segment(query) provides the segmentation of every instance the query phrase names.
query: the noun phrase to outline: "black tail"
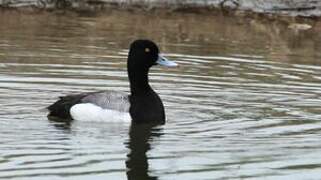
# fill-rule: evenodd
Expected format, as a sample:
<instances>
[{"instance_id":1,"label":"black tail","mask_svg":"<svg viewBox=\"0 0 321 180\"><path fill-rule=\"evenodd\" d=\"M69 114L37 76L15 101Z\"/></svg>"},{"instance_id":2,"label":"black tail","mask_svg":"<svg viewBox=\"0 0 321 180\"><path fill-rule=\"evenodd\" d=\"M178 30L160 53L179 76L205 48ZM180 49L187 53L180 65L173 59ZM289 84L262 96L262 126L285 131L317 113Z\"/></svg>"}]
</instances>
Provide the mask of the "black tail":
<instances>
[{"instance_id":1,"label":"black tail","mask_svg":"<svg viewBox=\"0 0 321 180\"><path fill-rule=\"evenodd\" d=\"M55 117L63 119L72 119L71 115L70 114L70 108L74 105L80 103L81 103L82 98L86 96L88 94L80 94L76 95L70 95L58 98L60 99L53 104L47 107L47 108L49 111L48 117Z\"/></svg>"}]
</instances>

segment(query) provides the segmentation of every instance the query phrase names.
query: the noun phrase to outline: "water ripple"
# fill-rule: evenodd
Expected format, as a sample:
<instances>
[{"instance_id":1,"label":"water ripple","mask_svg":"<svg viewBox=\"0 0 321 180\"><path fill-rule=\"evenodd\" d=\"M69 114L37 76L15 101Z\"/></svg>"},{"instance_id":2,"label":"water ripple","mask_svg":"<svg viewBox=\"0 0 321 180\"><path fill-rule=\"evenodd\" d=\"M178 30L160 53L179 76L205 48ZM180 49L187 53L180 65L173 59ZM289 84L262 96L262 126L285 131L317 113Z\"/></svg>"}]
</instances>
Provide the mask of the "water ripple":
<instances>
[{"instance_id":1,"label":"water ripple","mask_svg":"<svg viewBox=\"0 0 321 180\"><path fill-rule=\"evenodd\" d=\"M0 33L4 35L0 42L0 179L127 179L200 179L306 179L306 177L319 177L320 171L319 152L321 148L320 138L321 126L320 96L321 92L321 67L317 60L319 54L304 47L298 48L290 42L285 43L282 34L290 34L284 29L272 37L264 32L273 29L268 25L229 21L201 16L167 17L158 21L134 14L124 17L119 14L95 18L85 17L62 18L58 16L44 15L49 17L25 16L14 17L3 14L0 18ZM164 101L167 118L167 125L154 127L116 124L104 124L97 122L73 122L69 124L48 121L44 108L56 100L58 96L73 93L104 90L124 91L129 93L126 66L129 43L134 37L155 37L160 43L160 48L166 57L179 63L179 68L167 69L159 67L152 68L150 75L151 84ZM4 17L15 19L8 22ZM299 41L307 41L306 37ZM147 30L140 28L147 26Z\"/></svg>"}]
</instances>

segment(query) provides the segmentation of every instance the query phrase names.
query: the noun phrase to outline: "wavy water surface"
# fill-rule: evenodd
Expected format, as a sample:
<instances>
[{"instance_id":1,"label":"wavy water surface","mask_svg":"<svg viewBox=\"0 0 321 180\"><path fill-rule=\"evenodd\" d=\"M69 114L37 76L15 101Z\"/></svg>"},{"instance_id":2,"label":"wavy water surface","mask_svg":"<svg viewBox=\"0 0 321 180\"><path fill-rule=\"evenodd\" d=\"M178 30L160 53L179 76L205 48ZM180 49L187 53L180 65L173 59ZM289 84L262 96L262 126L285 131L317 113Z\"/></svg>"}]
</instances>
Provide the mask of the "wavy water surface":
<instances>
[{"instance_id":1,"label":"wavy water surface","mask_svg":"<svg viewBox=\"0 0 321 180\"><path fill-rule=\"evenodd\" d=\"M320 35L317 31L321 26L317 24L309 32L292 32L285 24L278 22L264 22L244 18L218 17L190 14L166 15L113 13L96 17L84 17L73 15L23 15L12 12L1 12L0 20L0 179L205 179L319 179L321 172L321 143L320 139L321 127L321 70ZM48 120L44 108L56 100L58 96L73 93L102 90L129 91L126 70L126 59L129 43L135 38L151 38L157 42L165 56L179 63L181 67L174 69L153 68L150 75L152 85L162 98L166 107L167 123L163 126L141 125L129 125L121 123L77 122L66 124Z\"/></svg>"}]
</instances>

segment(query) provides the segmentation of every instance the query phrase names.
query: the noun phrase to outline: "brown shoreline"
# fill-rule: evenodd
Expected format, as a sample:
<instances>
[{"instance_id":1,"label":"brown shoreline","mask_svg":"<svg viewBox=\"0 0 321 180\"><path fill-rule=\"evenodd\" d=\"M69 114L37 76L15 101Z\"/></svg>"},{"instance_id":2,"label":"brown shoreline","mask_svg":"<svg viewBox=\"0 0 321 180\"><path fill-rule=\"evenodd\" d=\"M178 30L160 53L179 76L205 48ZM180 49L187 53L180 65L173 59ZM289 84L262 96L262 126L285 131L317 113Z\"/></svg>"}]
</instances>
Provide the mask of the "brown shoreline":
<instances>
[{"instance_id":1,"label":"brown shoreline","mask_svg":"<svg viewBox=\"0 0 321 180\"><path fill-rule=\"evenodd\" d=\"M221 9L209 7L210 8L204 8L186 7L182 8L170 9L162 7L151 9L147 9L140 7L126 7L116 8L115 6L105 7L99 10L93 9L61 8L59 9L55 8L47 9L32 7L22 7L18 8L6 7L0 7L0 13L10 12L14 12L24 14L39 14L39 15L48 13L52 14L63 15L88 16L101 16L108 15L112 13L125 13L142 14L151 15L149 14L158 15L167 15L176 14L180 15L189 14L203 16L225 16L239 18L247 18L265 21L276 21L288 23L312 23L316 21L320 21L321 17L311 16L312 17L300 16L290 16L282 14L262 13L250 11L245 11L229 9Z\"/></svg>"},{"instance_id":2,"label":"brown shoreline","mask_svg":"<svg viewBox=\"0 0 321 180\"><path fill-rule=\"evenodd\" d=\"M314 15L317 13L310 12L310 14L305 12L312 11L321 11L321 3L315 5L310 7L308 1L304 6L290 7L285 7L281 4L277 7L270 8L265 10L253 7L251 9L243 4L242 6L236 3L243 0L236 1L232 0L224 0L219 3L215 3L214 1L205 2L194 3L175 1L171 1L165 0L161 2L157 1L153 1L151 2L147 1L133 0L129 1L101 0L75 1L75 2L68 0L54 0L50 1L42 0L37 0L25 2L5 1L0 1L0 10L2 11L11 10L26 13L52 12L57 14L70 13L92 16L104 14L107 14L114 11L124 11L136 13L157 13L155 14L164 13L180 13L214 15L222 15L269 19L306 19L319 20L321 19L321 15Z\"/></svg>"}]
</instances>

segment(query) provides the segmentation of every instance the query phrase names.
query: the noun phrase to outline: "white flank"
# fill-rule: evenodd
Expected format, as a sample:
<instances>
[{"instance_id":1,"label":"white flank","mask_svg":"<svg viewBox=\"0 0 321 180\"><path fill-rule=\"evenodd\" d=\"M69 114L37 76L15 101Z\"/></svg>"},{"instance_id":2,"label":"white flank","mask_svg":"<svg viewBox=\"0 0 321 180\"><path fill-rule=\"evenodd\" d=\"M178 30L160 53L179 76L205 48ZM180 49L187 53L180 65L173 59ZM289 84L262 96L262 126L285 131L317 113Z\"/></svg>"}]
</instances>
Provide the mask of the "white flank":
<instances>
[{"instance_id":1,"label":"white flank","mask_svg":"<svg viewBox=\"0 0 321 180\"><path fill-rule=\"evenodd\" d=\"M81 104L77 104L73 106L70 110L70 113L73 119L79 121L84 121L109 122L131 122L131 118L128 112L121 112L114 110L104 109L94 104L88 103L83 103Z\"/></svg>"}]
</instances>

